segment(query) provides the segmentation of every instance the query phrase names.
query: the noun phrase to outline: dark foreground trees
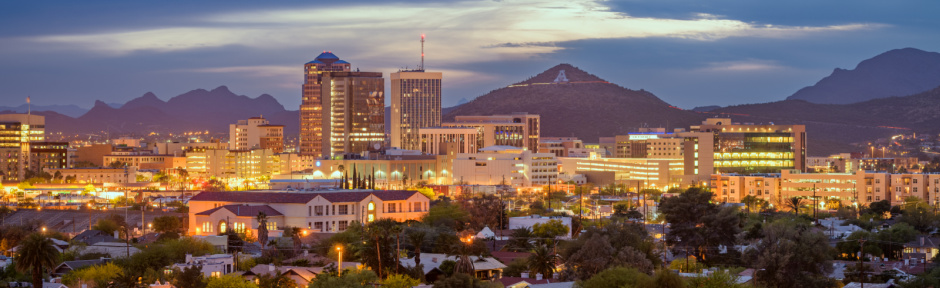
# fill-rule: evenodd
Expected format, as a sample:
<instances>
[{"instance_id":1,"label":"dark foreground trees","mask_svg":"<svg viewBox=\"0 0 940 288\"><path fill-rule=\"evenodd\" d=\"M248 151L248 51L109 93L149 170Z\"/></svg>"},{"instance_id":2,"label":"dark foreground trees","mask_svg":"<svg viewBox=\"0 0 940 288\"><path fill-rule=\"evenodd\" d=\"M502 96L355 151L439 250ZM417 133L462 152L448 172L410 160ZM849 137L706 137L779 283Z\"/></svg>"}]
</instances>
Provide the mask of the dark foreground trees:
<instances>
[{"instance_id":1,"label":"dark foreground trees","mask_svg":"<svg viewBox=\"0 0 940 288\"><path fill-rule=\"evenodd\" d=\"M768 287L832 287L832 280L827 277L832 270L832 254L826 235L814 230L809 223L795 218L783 218L775 221L765 226L763 230L764 238L753 248L745 252L745 261L751 263L755 269L755 280L757 284Z\"/></svg>"},{"instance_id":2,"label":"dark foreground trees","mask_svg":"<svg viewBox=\"0 0 940 288\"><path fill-rule=\"evenodd\" d=\"M670 225L670 230L666 236L667 243L673 246L676 252L683 252L695 256L699 261L714 263L733 261L738 258L733 249L727 249L729 255L721 255L719 246L732 247L737 243L737 235L741 232L739 212L735 207L722 207L710 202L714 194L699 188L693 187L678 196L662 199L660 211L665 215L665 219Z\"/></svg>"}]
</instances>

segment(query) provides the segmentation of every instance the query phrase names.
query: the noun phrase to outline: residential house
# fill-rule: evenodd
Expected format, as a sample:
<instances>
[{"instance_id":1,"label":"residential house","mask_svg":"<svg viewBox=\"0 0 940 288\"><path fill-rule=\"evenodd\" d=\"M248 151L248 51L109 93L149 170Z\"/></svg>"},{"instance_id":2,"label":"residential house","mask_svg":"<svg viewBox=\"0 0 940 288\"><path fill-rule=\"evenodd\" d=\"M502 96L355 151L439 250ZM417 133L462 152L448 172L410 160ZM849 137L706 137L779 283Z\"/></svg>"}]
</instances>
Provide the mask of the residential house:
<instances>
[{"instance_id":1,"label":"residential house","mask_svg":"<svg viewBox=\"0 0 940 288\"><path fill-rule=\"evenodd\" d=\"M475 272L474 277L485 280L493 280L500 279L502 274L502 270L508 266L491 257L469 256L473 264ZM421 264L427 280L432 282L444 273L439 268L442 263L447 260L455 261L459 260L457 256L450 256L445 254L429 253L421 253ZM401 258L400 262L403 267L412 268L416 266L414 258Z\"/></svg>"},{"instance_id":2,"label":"residential house","mask_svg":"<svg viewBox=\"0 0 940 288\"><path fill-rule=\"evenodd\" d=\"M201 271L205 277L217 277L234 272L235 264L233 255L229 254L217 254L194 257L190 254L186 254L185 262L174 264L170 267L175 270L177 269L182 270L195 266L201 267Z\"/></svg>"}]
</instances>

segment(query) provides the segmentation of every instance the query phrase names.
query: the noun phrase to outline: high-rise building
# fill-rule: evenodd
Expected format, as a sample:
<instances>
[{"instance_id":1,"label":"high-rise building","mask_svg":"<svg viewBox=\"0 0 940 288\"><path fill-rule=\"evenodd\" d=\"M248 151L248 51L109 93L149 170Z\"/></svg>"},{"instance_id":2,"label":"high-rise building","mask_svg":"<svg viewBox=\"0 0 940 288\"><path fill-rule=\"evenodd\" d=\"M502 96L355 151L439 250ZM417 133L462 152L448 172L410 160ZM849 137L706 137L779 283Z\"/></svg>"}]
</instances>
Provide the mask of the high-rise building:
<instances>
[{"instance_id":1,"label":"high-rise building","mask_svg":"<svg viewBox=\"0 0 940 288\"><path fill-rule=\"evenodd\" d=\"M240 120L235 124L230 124L230 136L229 149L234 150L246 150L259 148L262 149L270 149L275 153L279 153L283 151L283 125L271 125L267 120L262 117L252 117L246 120Z\"/></svg>"},{"instance_id":2,"label":"high-rise building","mask_svg":"<svg viewBox=\"0 0 940 288\"><path fill-rule=\"evenodd\" d=\"M299 151L301 155L320 157L324 156L323 143L323 131L324 117L323 96L329 96L329 94L322 94L324 84L323 73L350 71L351 63L341 60L331 52L325 51L313 60L304 65L304 69L305 81L302 87L302 100L300 108L300 147ZM329 82L326 82L326 87L330 88Z\"/></svg>"},{"instance_id":3,"label":"high-rise building","mask_svg":"<svg viewBox=\"0 0 940 288\"><path fill-rule=\"evenodd\" d=\"M45 141L44 132L44 116L24 114L0 114L0 153L5 158L6 167L2 167L6 179L10 179L15 178L19 180L24 180L27 169L36 170L28 165L21 165L18 163L33 163L29 157L32 156L30 151L31 147L30 142L40 142ZM64 159L66 155L62 155Z\"/></svg>"},{"instance_id":4,"label":"high-rise building","mask_svg":"<svg viewBox=\"0 0 940 288\"><path fill-rule=\"evenodd\" d=\"M420 141L417 129L429 127L438 127L441 123L441 92L442 72L427 72L423 70L405 70L391 74L391 135L390 142L391 146L411 150L418 150Z\"/></svg>"},{"instance_id":5,"label":"high-rise building","mask_svg":"<svg viewBox=\"0 0 940 288\"><path fill-rule=\"evenodd\" d=\"M304 95L301 106L301 132L300 155L321 158L345 154L355 154L382 147L385 139L384 122L384 79L381 72L350 72L350 64L340 59L330 52L324 52L315 59L305 65L305 74Z\"/></svg>"}]
</instances>

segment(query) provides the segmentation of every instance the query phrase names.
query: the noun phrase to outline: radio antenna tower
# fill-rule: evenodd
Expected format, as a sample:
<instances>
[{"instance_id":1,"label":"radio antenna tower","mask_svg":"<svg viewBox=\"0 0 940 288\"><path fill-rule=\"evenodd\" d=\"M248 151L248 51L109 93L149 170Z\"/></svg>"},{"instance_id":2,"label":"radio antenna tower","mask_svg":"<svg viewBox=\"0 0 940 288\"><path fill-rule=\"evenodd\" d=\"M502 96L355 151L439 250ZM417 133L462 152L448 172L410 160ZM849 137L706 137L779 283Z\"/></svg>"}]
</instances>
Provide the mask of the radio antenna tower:
<instances>
[{"instance_id":1,"label":"radio antenna tower","mask_svg":"<svg viewBox=\"0 0 940 288\"><path fill-rule=\"evenodd\" d=\"M419 70L424 71L424 55L425 57L424 50L425 34L422 34L421 37L421 62Z\"/></svg>"}]
</instances>

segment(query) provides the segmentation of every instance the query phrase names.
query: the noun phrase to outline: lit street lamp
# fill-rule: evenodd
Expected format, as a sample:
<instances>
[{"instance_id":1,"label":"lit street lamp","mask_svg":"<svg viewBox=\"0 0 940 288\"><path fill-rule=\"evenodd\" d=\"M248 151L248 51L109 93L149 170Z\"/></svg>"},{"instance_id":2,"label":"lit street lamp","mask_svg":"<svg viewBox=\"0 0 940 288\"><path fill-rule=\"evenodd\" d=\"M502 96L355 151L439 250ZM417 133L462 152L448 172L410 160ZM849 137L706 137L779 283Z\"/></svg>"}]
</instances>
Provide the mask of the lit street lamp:
<instances>
[{"instance_id":1,"label":"lit street lamp","mask_svg":"<svg viewBox=\"0 0 940 288\"><path fill-rule=\"evenodd\" d=\"M338 277L341 277L342 269L342 248L341 246L337 246L336 249L338 252Z\"/></svg>"}]
</instances>

